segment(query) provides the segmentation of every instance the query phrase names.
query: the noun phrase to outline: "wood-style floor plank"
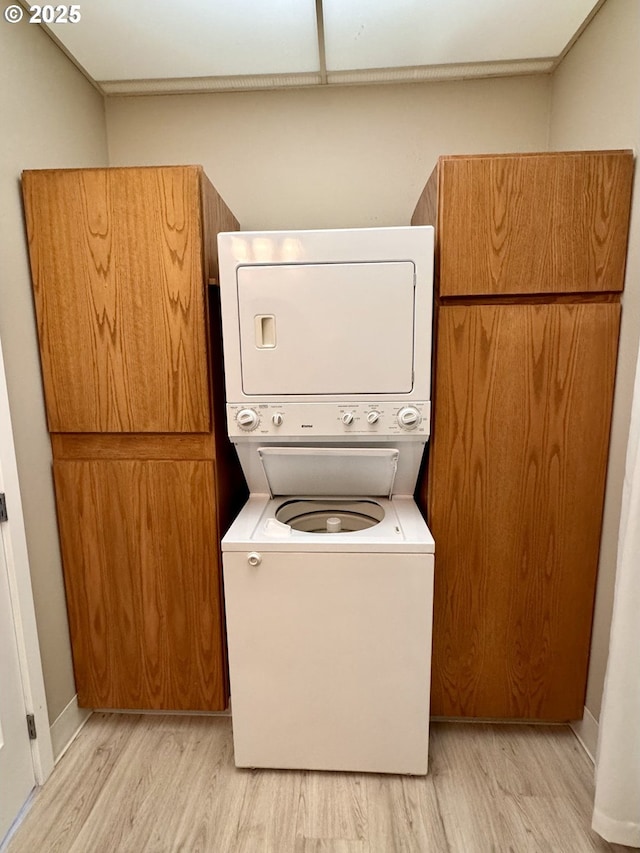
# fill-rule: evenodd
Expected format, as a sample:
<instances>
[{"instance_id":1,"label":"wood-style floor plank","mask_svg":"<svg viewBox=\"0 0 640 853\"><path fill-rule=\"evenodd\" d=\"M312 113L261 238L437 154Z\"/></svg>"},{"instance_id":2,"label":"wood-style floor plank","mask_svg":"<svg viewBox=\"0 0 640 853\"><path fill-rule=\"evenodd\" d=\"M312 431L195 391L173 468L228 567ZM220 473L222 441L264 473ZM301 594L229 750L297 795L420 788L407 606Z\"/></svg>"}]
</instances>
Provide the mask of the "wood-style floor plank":
<instances>
[{"instance_id":1,"label":"wood-style floor plank","mask_svg":"<svg viewBox=\"0 0 640 853\"><path fill-rule=\"evenodd\" d=\"M321 773L308 773L304 775L301 788L297 827L297 834L307 839L324 840L362 841L367 835L366 775L354 773L325 772Z\"/></svg>"},{"instance_id":2,"label":"wood-style floor plank","mask_svg":"<svg viewBox=\"0 0 640 853\"><path fill-rule=\"evenodd\" d=\"M370 848L366 841L358 840L324 839L298 837L296 840L295 853L369 853Z\"/></svg>"},{"instance_id":3,"label":"wood-style floor plank","mask_svg":"<svg viewBox=\"0 0 640 853\"><path fill-rule=\"evenodd\" d=\"M518 853L608 853L632 849L608 844L590 829L593 794L593 768L568 727L438 723L431 724L429 775L420 777L268 770L238 770L233 763L231 720L227 717L94 714L40 791L8 846L6 853L284 853Z\"/></svg>"},{"instance_id":4,"label":"wood-style floor plank","mask_svg":"<svg viewBox=\"0 0 640 853\"><path fill-rule=\"evenodd\" d=\"M295 834L296 818L302 774L290 771L250 770L236 771L230 766L231 774L240 773L245 781L241 806L235 837L228 848L217 848L241 853L252 853L259 850L269 853L279 853L279 851L293 851L295 844Z\"/></svg>"},{"instance_id":5,"label":"wood-style floor plank","mask_svg":"<svg viewBox=\"0 0 640 853\"><path fill-rule=\"evenodd\" d=\"M424 853L428 851L450 851L436 796L436 786L439 776L438 759L431 756L429 775L424 777L369 775L367 781L369 832L370 851L406 851L410 853Z\"/></svg>"},{"instance_id":6,"label":"wood-style floor plank","mask_svg":"<svg viewBox=\"0 0 640 853\"><path fill-rule=\"evenodd\" d=\"M18 833L19 837L12 840L10 849L51 853L67 853L71 848L77 836L90 819L95 805L117 763L118 759L139 723L140 717L124 715L115 727L111 718L93 714L79 736L59 762L48 784L37 790L30 809Z\"/></svg>"},{"instance_id":7,"label":"wood-style floor plank","mask_svg":"<svg viewBox=\"0 0 640 853\"><path fill-rule=\"evenodd\" d=\"M99 850L104 838L108 835L114 851L137 853L141 851L163 851L168 838L175 837L181 816L188 813L196 795L199 803L205 782L210 785L209 776L224 757L225 769L232 759L228 721L222 718L143 716L130 742L128 751L112 774L95 805L93 819L87 822L68 853L82 853ZM200 752L205 744L209 767L202 760Z\"/></svg>"}]
</instances>

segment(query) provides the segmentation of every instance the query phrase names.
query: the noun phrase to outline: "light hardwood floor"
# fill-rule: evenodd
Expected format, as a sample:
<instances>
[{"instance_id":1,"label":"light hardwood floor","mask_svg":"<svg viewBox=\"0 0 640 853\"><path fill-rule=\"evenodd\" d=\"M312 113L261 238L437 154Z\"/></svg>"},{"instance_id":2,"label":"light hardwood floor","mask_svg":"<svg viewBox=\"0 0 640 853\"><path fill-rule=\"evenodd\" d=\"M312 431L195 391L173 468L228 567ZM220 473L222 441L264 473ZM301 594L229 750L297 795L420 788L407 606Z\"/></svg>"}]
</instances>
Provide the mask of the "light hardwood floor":
<instances>
[{"instance_id":1,"label":"light hardwood floor","mask_svg":"<svg viewBox=\"0 0 640 853\"><path fill-rule=\"evenodd\" d=\"M540 851L575 853L632 849L606 843L590 830L594 769L568 727L432 723L429 773L425 778L343 773L237 770L233 763L231 720L227 717L97 714L93 715L43 788L38 791L23 822L8 845L7 853L210 853L427 853L474 853Z\"/></svg>"}]
</instances>

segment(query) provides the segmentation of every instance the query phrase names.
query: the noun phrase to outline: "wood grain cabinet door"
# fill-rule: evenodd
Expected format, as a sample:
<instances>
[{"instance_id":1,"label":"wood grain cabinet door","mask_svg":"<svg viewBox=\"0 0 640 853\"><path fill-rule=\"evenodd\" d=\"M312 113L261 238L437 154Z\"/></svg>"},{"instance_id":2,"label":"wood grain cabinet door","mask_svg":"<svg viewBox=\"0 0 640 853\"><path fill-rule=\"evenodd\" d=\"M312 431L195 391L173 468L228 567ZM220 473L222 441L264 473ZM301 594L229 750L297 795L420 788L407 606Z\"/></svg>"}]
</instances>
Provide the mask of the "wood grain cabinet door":
<instances>
[{"instance_id":1,"label":"wood grain cabinet door","mask_svg":"<svg viewBox=\"0 0 640 853\"><path fill-rule=\"evenodd\" d=\"M429 476L429 520L436 542L432 709L434 715L551 720L576 719L582 717L602 513L620 306L610 303L569 304L445 306L439 310L435 414Z\"/></svg>"},{"instance_id":2,"label":"wood grain cabinet door","mask_svg":"<svg viewBox=\"0 0 640 853\"><path fill-rule=\"evenodd\" d=\"M56 496L79 705L94 708L186 710L224 710L227 698L214 501L214 469L211 461L65 460L54 462Z\"/></svg>"},{"instance_id":3,"label":"wood grain cabinet door","mask_svg":"<svg viewBox=\"0 0 640 853\"><path fill-rule=\"evenodd\" d=\"M629 151L442 158L439 164L439 209L438 232L440 296L452 296L542 294L621 291L623 286L633 170L633 153ZM414 222L428 214L427 196L414 214Z\"/></svg>"},{"instance_id":4,"label":"wood grain cabinet door","mask_svg":"<svg viewBox=\"0 0 640 853\"><path fill-rule=\"evenodd\" d=\"M23 190L49 428L51 432L207 432L210 427L201 220L201 170L197 167L61 170L24 172Z\"/></svg>"}]
</instances>

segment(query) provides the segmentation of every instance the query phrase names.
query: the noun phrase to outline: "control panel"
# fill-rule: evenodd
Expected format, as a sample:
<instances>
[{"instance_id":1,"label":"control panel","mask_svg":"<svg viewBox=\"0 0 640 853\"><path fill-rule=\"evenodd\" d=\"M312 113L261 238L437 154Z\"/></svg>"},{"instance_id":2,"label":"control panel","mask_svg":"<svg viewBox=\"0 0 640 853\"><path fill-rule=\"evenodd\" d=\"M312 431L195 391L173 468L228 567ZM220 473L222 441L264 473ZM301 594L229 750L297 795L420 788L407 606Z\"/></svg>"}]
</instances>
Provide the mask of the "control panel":
<instances>
[{"instance_id":1,"label":"control panel","mask_svg":"<svg viewBox=\"0 0 640 853\"><path fill-rule=\"evenodd\" d=\"M430 402L395 403L391 402L379 403L284 403L227 404L228 431L231 438L259 436L316 438L329 436L354 435L361 437L409 436L415 434L423 437L430 435Z\"/></svg>"}]
</instances>

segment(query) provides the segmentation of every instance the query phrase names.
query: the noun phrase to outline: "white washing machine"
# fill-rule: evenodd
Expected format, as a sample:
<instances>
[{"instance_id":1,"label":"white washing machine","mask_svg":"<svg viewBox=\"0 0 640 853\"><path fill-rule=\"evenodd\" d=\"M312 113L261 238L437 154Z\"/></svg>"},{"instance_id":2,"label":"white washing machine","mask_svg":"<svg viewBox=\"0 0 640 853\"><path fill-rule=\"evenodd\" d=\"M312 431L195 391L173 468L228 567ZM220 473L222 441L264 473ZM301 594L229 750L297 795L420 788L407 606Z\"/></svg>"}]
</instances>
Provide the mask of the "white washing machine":
<instances>
[{"instance_id":1,"label":"white washing machine","mask_svg":"<svg viewBox=\"0 0 640 853\"><path fill-rule=\"evenodd\" d=\"M434 557L434 541L412 497L430 425L430 398L433 229L421 228L219 234L219 248L228 427L250 487L251 497L222 541L235 760L237 766L423 774L427 772Z\"/></svg>"}]
</instances>

